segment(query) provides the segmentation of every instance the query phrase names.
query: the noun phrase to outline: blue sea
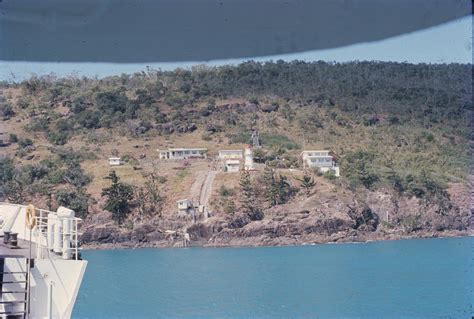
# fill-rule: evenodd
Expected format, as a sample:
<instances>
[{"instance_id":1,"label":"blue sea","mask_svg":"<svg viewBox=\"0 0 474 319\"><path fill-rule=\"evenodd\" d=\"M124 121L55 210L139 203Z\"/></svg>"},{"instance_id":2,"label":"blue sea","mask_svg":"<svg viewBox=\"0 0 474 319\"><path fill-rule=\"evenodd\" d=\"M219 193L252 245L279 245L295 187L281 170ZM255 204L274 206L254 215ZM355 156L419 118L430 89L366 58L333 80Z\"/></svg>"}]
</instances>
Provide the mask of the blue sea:
<instances>
[{"instance_id":1,"label":"blue sea","mask_svg":"<svg viewBox=\"0 0 474 319\"><path fill-rule=\"evenodd\" d=\"M474 237L463 238L421 239L364 243L285 247L251 248L205 248L84 251L83 256L89 263L73 314L73 318L427 318L471 318L474 314Z\"/></svg>"}]
</instances>

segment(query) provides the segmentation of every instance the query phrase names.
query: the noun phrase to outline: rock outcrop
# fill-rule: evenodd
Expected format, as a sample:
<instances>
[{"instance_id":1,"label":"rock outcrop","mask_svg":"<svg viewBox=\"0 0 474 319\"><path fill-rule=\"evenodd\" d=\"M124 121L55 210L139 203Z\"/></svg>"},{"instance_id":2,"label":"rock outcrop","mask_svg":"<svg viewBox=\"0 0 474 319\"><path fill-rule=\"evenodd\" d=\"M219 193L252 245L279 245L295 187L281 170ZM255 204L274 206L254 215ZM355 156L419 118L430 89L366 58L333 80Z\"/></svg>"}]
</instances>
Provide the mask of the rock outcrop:
<instances>
[{"instance_id":1,"label":"rock outcrop","mask_svg":"<svg viewBox=\"0 0 474 319\"><path fill-rule=\"evenodd\" d=\"M144 246L173 247L181 243L186 232L189 236L189 245L200 246L262 246L308 244L313 243L343 242L441 236L464 235L473 234L472 223L472 213L465 196L459 196L460 191L469 194L465 188L456 188L457 195L452 197L453 205L447 214L440 214L436 205L429 205L416 198L401 197L387 190L368 191L362 196L349 191L327 192L319 193L307 198L299 197L286 204L264 209L264 218L260 220L253 220L246 214L238 212L232 215L216 212L214 216L206 220L199 220L195 223L170 217L149 221L138 222L130 227L119 227L111 222L102 214L96 215L95 220L90 220L83 229L82 241L89 247L140 247Z\"/></svg>"}]
</instances>

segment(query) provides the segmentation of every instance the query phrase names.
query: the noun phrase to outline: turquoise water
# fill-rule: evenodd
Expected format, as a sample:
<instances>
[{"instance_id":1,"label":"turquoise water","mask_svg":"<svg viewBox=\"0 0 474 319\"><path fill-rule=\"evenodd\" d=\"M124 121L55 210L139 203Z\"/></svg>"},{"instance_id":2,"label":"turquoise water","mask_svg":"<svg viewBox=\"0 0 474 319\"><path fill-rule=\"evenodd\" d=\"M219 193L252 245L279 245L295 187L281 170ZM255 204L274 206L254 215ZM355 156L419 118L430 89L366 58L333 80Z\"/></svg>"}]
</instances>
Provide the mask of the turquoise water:
<instances>
[{"instance_id":1,"label":"turquoise water","mask_svg":"<svg viewBox=\"0 0 474 319\"><path fill-rule=\"evenodd\" d=\"M352 244L259 248L229 248L151 249L96 251L85 251L83 255L89 263L72 318L469 318L473 315L474 253L474 238L448 238L376 242L364 244Z\"/></svg>"}]
</instances>

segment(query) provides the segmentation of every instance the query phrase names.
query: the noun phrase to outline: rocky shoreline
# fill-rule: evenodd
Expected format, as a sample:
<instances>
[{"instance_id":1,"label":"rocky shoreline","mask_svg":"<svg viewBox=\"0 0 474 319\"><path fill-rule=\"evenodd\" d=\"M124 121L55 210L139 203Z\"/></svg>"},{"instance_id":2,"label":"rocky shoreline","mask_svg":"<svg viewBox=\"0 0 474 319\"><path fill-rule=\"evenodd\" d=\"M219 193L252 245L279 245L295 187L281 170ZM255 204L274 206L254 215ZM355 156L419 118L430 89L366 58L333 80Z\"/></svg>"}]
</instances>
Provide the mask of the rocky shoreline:
<instances>
[{"instance_id":1,"label":"rocky shoreline","mask_svg":"<svg viewBox=\"0 0 474 319\"><path fill-rule=\"evenodd\" d=\"M414 234L398 234L394 233L390 234L364 234L358 233L351 236L344 236L344 234L334 234L330 236L315 235L313 241L303 241L299 242L290 238L279 238L273 241L260 241L252 242L244 238L227 243L217 243L195 242L191 243L187 248L191 247L212 248L233 248L256 247L271 247L298 246L328 244L367 243L377 241L388 241L418 239L443 238L468 237L474 236L474 230L456 231L424 231ZM183 245L170 244L170 242L162 240L154 242L132 242L134 241L115 243L91 243L83 244L82 247L85 250L101 250L124 249L157 248L183 248Z\"/></svg>"},{"instance_id":2,"label":"rocky shoreline","mask_svg":"<svg viewBox=\"0 0 474 319\"><path fill-rule=\"evenodd\" d=\"M81 241L85 249L155 248L192 247L240 247L285 246L336 243L357 243L374 241L425 238L474 236L474 213L470 206L469 187L452 188L451 198L453 203L447 213L440 213L440 207L436 204L428 205L424 202L412 197L399 197L387 190L368 192L357 198L352 192L320 192L308 197L300 197L289 203L265 209L263 219L256 220L241 212L233 214L217 213L207 219L201 219L195 222L178 218L173 213L154 219L135 219L131 224L119 226L110 219L109 213L98 210L87 219L81 229Z\"/></svg>"}]
</instances>

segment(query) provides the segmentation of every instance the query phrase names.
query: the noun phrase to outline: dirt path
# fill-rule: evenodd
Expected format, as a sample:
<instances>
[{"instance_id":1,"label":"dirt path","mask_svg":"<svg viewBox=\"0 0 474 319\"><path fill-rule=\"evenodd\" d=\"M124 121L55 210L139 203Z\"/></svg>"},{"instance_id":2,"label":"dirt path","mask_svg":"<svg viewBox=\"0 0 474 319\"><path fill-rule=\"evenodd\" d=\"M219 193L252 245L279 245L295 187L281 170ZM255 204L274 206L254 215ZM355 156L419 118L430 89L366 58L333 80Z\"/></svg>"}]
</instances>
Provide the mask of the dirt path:
<instances>
[{"instance_id":1,"label":"dirt path","mask_svg":"<svg viewBox=\"0 0 474 319\"><path fill-rule=\"evenodd\" d=\"M205 171L200 171L196 173L196 174L195 180L191 187L189 191L189 199L191 199L195 205L200 201L203 186L207 178L207 172Z\"/></svg>"},{"instance_id":2,"label":"dirt path","mask_svg":"<svg viewBox=\"0 0 474 319\"><path fill-rule=\"evenodd\" d=\"M217 171L209 171L206 178L201 190L200 198L199 203L200 201L200 205L207 206L210 196L212 192L212 188L215 177L217 173Z\"/></svg>"}]
</instances>

